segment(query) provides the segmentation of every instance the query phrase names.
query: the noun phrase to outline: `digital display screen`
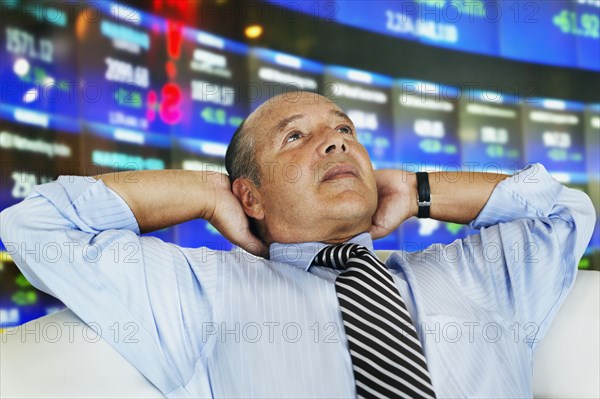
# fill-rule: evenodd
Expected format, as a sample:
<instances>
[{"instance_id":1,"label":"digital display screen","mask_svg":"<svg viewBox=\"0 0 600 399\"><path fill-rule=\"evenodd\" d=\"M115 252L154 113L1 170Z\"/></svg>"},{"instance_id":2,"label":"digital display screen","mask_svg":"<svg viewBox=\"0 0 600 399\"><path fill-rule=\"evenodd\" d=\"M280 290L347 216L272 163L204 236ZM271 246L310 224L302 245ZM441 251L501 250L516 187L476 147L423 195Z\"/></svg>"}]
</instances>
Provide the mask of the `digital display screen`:
<instances>
[{"instance_id":1,"label":"digital display screen","mask_svg":"<svg viewBox=\"0 0 600 399\"><path fill-rule=\"evenodd\" d=\"M0 329L18 326L26 322L46 315L64 309L64 305L57 299L49 295L34 288L20 272L7 252L0 250Z\"/></svg>"},{"instance_id":2,"label":"digital display screen","mask_svg":"<svg viewBox=\"0 0 600 399\"><path fill-rule=\"evenodd\" d=\"M35 13L35 8L24 7L18 2L2 3L3 23L0 29L0 65L1 87L0 116L5 119L46 128L60 129L64 131L77 132L79 128L78 120L79 114L79 94L81 89L78 83L77 56L77 43L75 39L73 15L65 12L57 3L47 4L43 13ZM13 12L19 17L10 18Z\"/></svg>"},{"instance_id":3,"label":"digital display screen","mask_svg":"<svg viewBox=\"0 0 600 399\"><path fill-rule=\"evenodd\" d=\"M452 1L435 1L431 2L421 1L415 1L414 6L418 5L418 21L417 26L419 34L419 38L422 43L458 50L471 52L494 56L499 56L499 22L502 16L496 0L454 0Z\"/></svg>"},{"instance_id":4,"label":"digital display screen","mask_svg":"<svg viewBox=\"0 0 600 399\"><path fill-rule=\"evenodd\" d=\"M584 126L586 149L586 156L588 175L591 181L593 180L600 181L600 104L591 104L586 107L584 113Z\"/></svg>"},{"instance_id":5,"label":"digital display screen","mask_svg":"<svg viewBox=\"0 0 600 399\"><path fill-rule=\"evenodd\" d=\"M248 61L249 73L248 99L250 103L250 111L255 110L261 104L270 98L279 94L301 90L304 91L321 92L321 82L323 70L323 65L317 62L291 55L261 48L250 50Z\"/></svg>"},{"instance_id":6,"label":"digital display screen","mask_svg":"<svg viewBox=\"0 0 600 399\"><path fill-rule=\"evenodd\" d=\"M413 0L391 1L382 0L378 1L340 1L336 3L338 10L334 18L338 22L405 39L419 41L426 44L491 55L498 55L498 8L493 1L484 0L470 1L423 1Z\"/></svg>"},{"instance_id":7,"label":"digital display screen","mask_svg":"<svg viewBox=\"0 0 600 399\"><path fill-rule=\"evenodd\" d=\"M113 130L109 132L100 128L102 134L117 141L123 140L128 141L137 140L146 133L170 135L170 126L179 121L182 112L177 108L181 95L179 88L168 81L167 44L167 22L162 19L113 2L98 2L101 12L98 17L92 20L81 16L78 20L80 84L85 88L81 100L81 112L84 123L91 125L89 130L98 130L95 125L109 125Z\"/></svg>"},{"instance_id":8,"label":"digital display screen","mask_svg":"<svg viewBox=\"0 0 600 399\"><path fill-rule=\"evenodd\" d=\"M524 167L522 146L520 110L517 99L506 94L478 91L473 91L466 95L462 95L459 101L459 135L461 146L462 165L465 170L512 174Z\"/></svg>"},{"instance_id":9,"label":"digital display screen","mask_svg":"<svg viewBox=\"0 0 600 399\"><path fill-rule=\"evenodd\" d=\"M575 27L569 27L574 9L574 2L567 0L541 1L535 2L527 0L518 0L509 2L501 3L503 11L506 15L501 21L500 47L502 56L514 59L563 66L577 66L576 42Z\"/></svg>"},{"instance_id":10,"label":"digital display screen","mask_svg":"<svg viewBox=\"0 0 600 399\"><path fill-rule=\"evenodd\" d=\"M533 98L522 104L523 120L522 130L524 137L525 158L529 163L538 162L542 163L555 178L563 183L586 183L588 179L586 167L584 141L583 104L561 100Z\"/></svg>"},{"instance_id":11,"label":"digital display screen","mask_svg":"<svg viewBox=\"0 0 600 399\"><path fill-rule=\"evenodd\" d=\"M445 48L544 64L600 70L600 2L596 0L511 0L400 0L396 1L378 0L300 2L273 0L269 1L292 11L299 12L378 33Z\"/></svg>"},{"instance_id":12,"label":"digital display screen","mask_svg":"<svg viewBox=\"0 0 600 399\"><path fill-rule=\"evenodd\" d=\"M247 96L247 47L239 43L186 27L182 27L181 55L175 54L178 59L175 81L182 92L182 100L180 104L181 120L173 126L173 133L176 138L194 138L202 141L201 152L206 156L215 156L224 157L227 146L236 129L248 113Z\"/></svg>"},{"instance_id":13,"label":"digital display screen","mask_svg":"<svg viewBox=\"0 0 600 399\"><path fill-rule=\"evenodd\" d=\"M458 90L450 86L439 85L434 83L411 80L398 80L394 82L392 104L394 119L397 162L404 168L409 167L405 164L416 164L426 168L439 170L449 165L456 167L460 165L461 158L459 153L460 145L458 140L457 127L458 108L456 100L460 97Z\"/></svg>"},{"instance_id":14,"label":"digital display screen","mask_svg":"<svg viewBox=\"0 0 600 399\"><path fill-rule=\"evenodd\" d=\"M587 167L589 179L588 184L588 193L596 210L596 223L593 235L587 251L598 261L600 261L600 104L594 104L586 107L584 114L586 153Z\"/></svg>"},{"instance_id":15,"label":"digital display screen","mask_svg":"<svg viewBox=\"0 0 600 399\"><path fill-rule=\"evenodd\" d=\"M82 150L82 174L106 173L113 171L132 171L132 178L137 170L150 170L170 168L171 126L181 120L181 92L178 86L168 81L173 69L167 55L177 39L177 33L173 33L173 25L163 19L114 2L101 2L96 5L100 11L97 18L91 19L80 16L78 23L80 82L87 89L81 99L82 126L84 134ZM173 232L170 228L154 232L149 234L168 241L173 241Z\"/></svg>"},{"instance_id":16,"label":"digital display screen","mask_svg":"<svg viewBox=\"0 0 600 399\"><path fill-rule=\"evenodd\" d=\"M419 31L417 25L419 21L418 8L412 0L408 1L404 0L394 2L383 0L377 0L373 1L358 1L354 2L336 1L337 11L333 19L337 22L383 34L392 35L403 39L414 40L418 40L419 36Z\"/></svg>"},{"instance_id":17,"label":"digital display screen","mask_svg":"<svg viewBox=\"0 0 600 399\"><path fill-rule=\"evenodd\" d=\"M337 22L404 39L419 41L426 44L490 55L498 55L498 23L501 17L500 10L494 0L423 1L415 0L404 0L396 1L379 0L375 1L336 1L337 11L333 20Z\"/></svg>"},{"instance_id":18,"label":"digital display screen","mask_svg":"<svg viewBox=\"0 0 600 399\"><path fill-rule=\"evenodd\" d=\"M53 181L60 175L71 175L78 174L80 137L73 134L2 120L0 124L0 143L1 173L2 179L0 187L0 210L21 201L31 193L35 185Z\"/></svg>"},{"instance_id":19,"label":"digital display screen","mask_svg":"<svg viewBox=\"0 0 600 399\"><path fill-rule=\"evenodd\" d=\"M594 0L578 0L574 6L574 11L563 11L556 21L561 31L575 35L577 39L577 62L579 67L593 70L600 71L600 1Z\"/></svg>"}]
</instances>

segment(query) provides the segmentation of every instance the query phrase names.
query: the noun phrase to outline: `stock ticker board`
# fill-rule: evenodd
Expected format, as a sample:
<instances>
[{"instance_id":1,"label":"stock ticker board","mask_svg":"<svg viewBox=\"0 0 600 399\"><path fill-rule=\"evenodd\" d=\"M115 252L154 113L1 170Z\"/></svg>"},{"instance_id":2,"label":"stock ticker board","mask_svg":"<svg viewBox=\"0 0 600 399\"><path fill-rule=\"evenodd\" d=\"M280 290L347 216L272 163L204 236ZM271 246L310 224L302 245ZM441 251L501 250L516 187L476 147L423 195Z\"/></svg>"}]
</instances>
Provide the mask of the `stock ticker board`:
<instances>
[{"instance_id":1,"label":"stock ticker board","mask_svg":"<svg viewBox=\"0 0 600 399\"><path fill-rule=\"evenodd\" d=\"M114 2L89 2L94 12L85 12L86 3L74 13L66 13L57 2L42 3L52 12L31 11L9 19L0 29L0 78L3 96L0 105L0 154L2 161L1 210L18 202L33 192L35 185L49 182L64 174L93 175L106 172L169 169L222 171L227 143L246 115L273 95L299 89L330 95L354 121L360 141L366 146L374 167L451 172L466 165L472 170L513 173L529 162L542 162L555 177L566 184L589 193L598 210L600 203L599 141L600 133L600 106L557 99L535 98L482 90L466 90L458 86L380 74L339 65L331 65L266 48L256 48ZM552 2L530 10L530 2L471 1L470 20L437 22L434 14L439 11L451 16L456 4L469 5L465 2L374 1L363 7L360 2L318 1L303 5L303 11L343 23L428 44L531 61L591 69L598 67L598 1ZM5 251L1 268L0 328L19 324L60 307L60 303L26 285ZM375 244L376 249L420 250L433 243L448 243L472 233L460 225L427 220L409 220L398 230ZM234 247L206 221L196 220L151 234L182 246L228 250ZM599 268L600 230L598 225L580 268ZM544 27L543 46L519 36L535 37L534 27ZM2 4L10 12L24 3L14 0ZM492 11L502 8L504 17L493 22ZM525 24L525 18L539 18L538 24ZM518 11L520 18L504 20Z\"/></svg>"},{"instance_id":2,"label":"stock ticker board","mask_svg":"<svg viewBox=\"0 0 600 399\"><path fill-rule=\"evenodd\" d=\"M64 13L52 18L46 16L26 13L21 13L19 18L7 19L0 30L0 76L2 76L2 100L0 104L0 115L3 119L46 128L75 132L79 130L77 120L79 116L79 92L77 62L77 41L74 34L74 17Z\"/></svg>"},{"instance_id":3,"label":"stock ticker board","mask_svg":"<svg viewBox=\"0 0 600 399\"><path fill-rule=\"evenodd\" d=\"M270 0L270 2L285 7L289 10L379 33L425 44L457 50L538 63L600 71L600 0L563 0L541 1L519 0L407 0L391 1L383 0L331 1L292 2L281 0Z\"/></svg>"}]
</instances>

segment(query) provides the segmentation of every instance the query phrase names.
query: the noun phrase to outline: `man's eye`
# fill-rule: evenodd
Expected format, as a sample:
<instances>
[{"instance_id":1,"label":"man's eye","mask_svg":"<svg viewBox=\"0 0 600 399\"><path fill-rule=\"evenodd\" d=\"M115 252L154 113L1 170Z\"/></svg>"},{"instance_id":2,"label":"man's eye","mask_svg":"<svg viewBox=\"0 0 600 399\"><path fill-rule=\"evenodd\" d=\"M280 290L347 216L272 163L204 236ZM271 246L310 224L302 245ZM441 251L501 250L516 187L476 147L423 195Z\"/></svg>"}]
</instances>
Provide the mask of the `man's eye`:
<instances>
[{"instance_id":1,"label":"man's eye","mask_svg":"<svg viewBox=\"0 0 600 399\"><path fill-rule=\"evenodd\" d=\"M299 132L292 132L291 134L287 136L286 141L287 142L292 142L297 140L302 137L301 133Z\"/></svg>"},{"instance_id":2,"label":"man's eye","mask_svg":"<svg viewBox=\"0 0 600 399\"><path fill-rule=\"evenodd\" d=\"M346 125L339 127L338 130L339 131L346 134L352 134L353 132L352 128Z\"/></svg>"}]
</instances>

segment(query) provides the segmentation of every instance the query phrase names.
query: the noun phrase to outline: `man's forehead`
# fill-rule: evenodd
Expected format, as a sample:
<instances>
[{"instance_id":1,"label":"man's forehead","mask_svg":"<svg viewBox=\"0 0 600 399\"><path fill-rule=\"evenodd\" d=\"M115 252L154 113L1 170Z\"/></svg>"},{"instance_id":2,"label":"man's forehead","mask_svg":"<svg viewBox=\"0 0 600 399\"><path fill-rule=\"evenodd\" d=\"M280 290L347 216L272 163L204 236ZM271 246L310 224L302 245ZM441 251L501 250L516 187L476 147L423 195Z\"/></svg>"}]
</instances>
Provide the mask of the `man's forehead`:
<instances>
[{"instance_id":1,"label":"man's forehead","mask_svg":"<svg viewBox=\"0 0 600 399\"><path fill-rule=\"evenodd\" d=\"M334 111L343 112L336 104L329 99L315 93L303 93L299 95L286 94L277 96L260 106L249 118L255 123L259 124L261 128L274 128L282 120L291 116L306 113L303 111L313 112L317 109L325 113L329 113Z\"/></svg>"}]
</instances>

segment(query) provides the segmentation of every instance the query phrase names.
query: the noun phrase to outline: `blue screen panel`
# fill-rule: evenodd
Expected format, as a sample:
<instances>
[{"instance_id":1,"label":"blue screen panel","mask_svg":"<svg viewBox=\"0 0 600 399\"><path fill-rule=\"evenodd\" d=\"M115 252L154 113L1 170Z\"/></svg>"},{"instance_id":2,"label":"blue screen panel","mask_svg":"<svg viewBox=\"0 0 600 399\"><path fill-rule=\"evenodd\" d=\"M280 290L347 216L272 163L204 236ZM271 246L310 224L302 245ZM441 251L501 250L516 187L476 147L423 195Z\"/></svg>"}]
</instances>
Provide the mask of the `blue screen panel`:
<instances>
[{"instance_id":1,"label":"blue screen panel","mask_svg":"<svg viewBox=\"0 0 600 399\"><path fill-rule=\"evenodd\" d=\"M253 111L265 101L279 94L301 90L315 92L321 92L321 79L323 71L323 64L304 58L263 48L255 48L250 50L248 59L249 73L249 82L247 92L248 100L250 104L250 110Z\"/></svg>"},{"instance_id":2,"label":"blue screen panel","mask_svg":"<svg viewBox=\"0 0 600 399\"><path fill-rule=\"evenodd\" d=\"M590 179L600 181L600 104L593 104L587 106L584 113L584 122L585 140L587 152L586 151L587 161L587 168Z\"/></svg>"},{"instance_id":3,"label":"blue screen panel","mask_svg":"<svg viewBox=\"0 0 600 399\"><path fill-rule=\"evenodd\" d=\"M459 96L458 91L452 87L426 82L411 80L397 80L394 84L392 105L394 116L396 151L396 158L400 165L415 164L431 169L443 170L447 167L457 168L461 160L457 129L458 106L456 100Z\"/></svg>"},{"instance_id":4,"label":"blue screen panel","mask_svg":"<svg viewBox=\"0 0 600 399\"><path fill-rule=\"evenodd\" d=\"M0 120L0 150L1 168L0 197L0 210L19 202L32 193L35 185L53 181L60 175L79 175L80 143L80 136L56 130L46 129L13 122L5 120Z\"/></svg>"},{"instance_id":5,"label":"blue screen panel","mask_svg":"<svg viewBox=\"0 0 600 399\"><path fill-rule=\"evenodd\" d=\"M338 9L336 15L335 21L341 23L383 34L390 35L409 40L418 40L417 23L419 15L417 4L411 0L405 0L393 2L384 0L377 0L373 1L338 1L336 4Z\"/></svg>"},{"instance_id":6,"label":"blue screen panel","mask_svg":"<svg viewBox=\"0 0 600 399\"><path fill-rule=\"evenodd\" d=\"M405 0L401 1L337 1L338 10L335 21L383 34L395 36L403 39L419 41L426 44L491 55L498 55L499 40L498 35L498 26L501 16L499 8L493 0L461 1L430 1Z\"/></svg>"},{"instance_id":7,"label":"blue screen panel","mask_svg":"<svg viewBox=\"0 0 600 399\"><path fill-rule=\"evenodd\" d=\"M113 2L99 2L102 12L99 18L92 22L85 19L81 20L79 47L80 82L85 89L81 98L81 106L82 116L86 121L119 127L123 131L169 135L171 126L181 118L181 111L178 107L181 100L180 90L175 84L168 82L168 74L171 69L167 61L167 38L172 36L167 32L167 22L162 19Z\"/></svg>"},{"instance_id":8,"label":"blue screen panel","mask_svg":"<svg viewBox=\"0 0 600 399\"><path fill-rule=\"evenodd\" d=\"M560 181L564 183L587 183L588 179L585 156L584 139L583 104L572 102L549 99L533 98L527 103L523 104L523 126L525 157L526 162L540 162Z\"/></svg>"},{"instance_id":9,"label":"blue screen panel","mask_svg":"<svg viewBox=\"0 0 600 399\"><path fill-rule=\"evenodd\" d=\"M432 2L424 1L414 1L418 8L417 30L419 38L422 43L459 50L495 56L499 55L499 22L502 16L501 11L495 0L480 0L476 1L466 0L458 1L436 1Z\"/></svg>"},{"instance_id":10,"label":"blue screen panel","mask_svg":"<svg viewBox=\"0 0 600 399\"><path fill-rule=\"evenodd\" d=\"M500 55L504 57L531 62L570 67L577 66L576 43L575 36L564 31L560 21L562 14L572 12L574 3L566 0L542 1L517 0L497 3L502 7L502 14L500 30Z\"/></svg>"},{"instance_id":11,"label":"blue screen panel","mask_svg":"<svg viewBox=\"0 0 600 399\"><path fill-rule=\"evenodd\" d=\"M577 67L600 71L600 4L595 0L580 0L576 1L562 0L516 0L512 1L494 0L404 0L347 1L340 0L303 2L285 1L270 1L292 11L299 12L378 33L441 47L537 63L569 67Z\"/></svg>"},{"instance_id":12,"label":"blue screen panel","mask_svg":"<svg viewBox=\"0 0 600 399\"><path fill-rule=\"evenodd\" d=\"M600 258L600 104L594 104L586 107L584 115L586 152L587 164L587 170L589 179L588 186L588 193L596 209L596 223L593 236L588 247L589 252L595 252Z\"/></svg>"},{"instance_id":13,"label":"blue screen panel","mask_svg":"<svg viewBox=\"0 0 600 399\"><path fill-rule=\"evenodd\" d=\"M184 38L180 55L176 64L178 72L175 81L182 91L181 112L181 120L172 126L174 137L201 139L205 144L203 148L205 156L224 156L228 144L236 129L248 113L247 94L247 49L245 45L184 26L183 31Z\"/></svg>"},{"instance_id":14,"label":"blue screen panel","mask_svg":"<svg viewBox=\"0 0 600 399\"><path fill-rule=\"evenodd\" d=\"M65 12L58 3L47 4L43 13L26 12L36 9L14 2L2 3L3 21L0 31L0 78L1 86L0 117L17 122L76 133L79 128L77 119L79 115L78 101L80 90L77 67L77 49L74 25L74 15Z\"/></svg>"},{"instance_id":15,"label":"blue screen panel","mask_svg":"<svg viewBox=\"0 0 600 399\"><path fill-rule=\"evenodd\" d=\"M600 1L583 1L576 2L574 12L564 11L560 19L560 26L564 32L569 32L576 36L577 46L577 65L582 68L600 71Z\"/></svg>"},{"instance_id":16,"label":"blue screen panel","mask_svg":"<svg viewBox=\"0 0 600 399\"><path fill-rule=\"evenodd\" d=\"M216 250L228 251L233 248L232 244L219 233L208 221L197 219L175 226L178 245L184 247L195 248L204 247Z\"/></svg>"},{"instance_id":17,"label":"blue screen panel","mask_svg":"<svg viewBox=\"0 0 600 399\"><path fill-rule=\"evenodd\" d=\"M463 169L469 171L479 171L512 174L523 167L523 155L521 129L520 109L517 98L497 93L474 91L469 96L465 95L460 97L459 104L460 109L459 126L459 131Z\"/></svg>"}]
</instances>

